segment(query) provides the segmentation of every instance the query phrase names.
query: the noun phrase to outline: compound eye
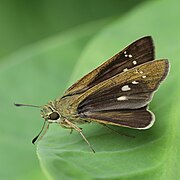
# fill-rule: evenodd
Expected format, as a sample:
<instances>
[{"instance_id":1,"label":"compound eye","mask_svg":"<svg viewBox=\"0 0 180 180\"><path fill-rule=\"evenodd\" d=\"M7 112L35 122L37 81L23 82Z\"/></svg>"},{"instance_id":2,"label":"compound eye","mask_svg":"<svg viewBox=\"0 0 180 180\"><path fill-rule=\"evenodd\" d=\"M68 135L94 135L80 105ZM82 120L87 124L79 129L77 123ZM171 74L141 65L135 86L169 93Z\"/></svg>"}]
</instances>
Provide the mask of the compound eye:
<instances>
[{"instance_id":1,"label":"compound eye","mask_svg":"<svg viewBox=\"0 0 180 180\"><path fill-rule=\"evenodd\" d=\"M49 119L54 120L60 119L58 118L60 117L59 114L57 112L53 112L49 115Z\"/></svg>"}]
</instances>

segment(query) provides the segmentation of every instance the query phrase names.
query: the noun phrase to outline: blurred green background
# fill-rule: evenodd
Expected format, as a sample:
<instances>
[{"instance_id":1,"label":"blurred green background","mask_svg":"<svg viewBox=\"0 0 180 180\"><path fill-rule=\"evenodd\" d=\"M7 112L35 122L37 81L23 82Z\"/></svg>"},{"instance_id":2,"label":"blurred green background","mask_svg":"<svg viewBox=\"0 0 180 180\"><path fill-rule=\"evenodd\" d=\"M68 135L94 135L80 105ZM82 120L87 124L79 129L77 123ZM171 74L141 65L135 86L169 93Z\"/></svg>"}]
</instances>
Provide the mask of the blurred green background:
<instances>
[{"instance_id":1,"label":"blurred green background","mask_svg":"<svg viewBox=\"0 0 180 180\"><path fill-rule=\"evenodd\" d=\"M179 0L171 0L146 1L138 0L107 0L91 1L55 0L51 1L45 0L30 1L14 0L0 1L0 109L1 117L0 136L0 179L109 179L179 179L180 142L179 144L180 133L178 129L180 116L179 109L179 71L180 45ZM67 87L76 80L133 41L145 35L152 35L155 40L156 49L158 58L169 58L171 63L171 72L167 80L156 94L150 107L156 115L157 122L153 128L144 132L122 128L117 128L124 132L128 132L136 136L136 140L130 141L125 137L119 137L103 128L96 125L84 126L86 135L97 151L96 155L92 154L77 132L70 136L68 131L53 124L43 139L35 146L31 145L31 140L39 131L43 122L39 115L39 109L27 108L17 108L13 106L13 102L39 105L43 105L61 95Z\"/></svg>"}]
</instances>

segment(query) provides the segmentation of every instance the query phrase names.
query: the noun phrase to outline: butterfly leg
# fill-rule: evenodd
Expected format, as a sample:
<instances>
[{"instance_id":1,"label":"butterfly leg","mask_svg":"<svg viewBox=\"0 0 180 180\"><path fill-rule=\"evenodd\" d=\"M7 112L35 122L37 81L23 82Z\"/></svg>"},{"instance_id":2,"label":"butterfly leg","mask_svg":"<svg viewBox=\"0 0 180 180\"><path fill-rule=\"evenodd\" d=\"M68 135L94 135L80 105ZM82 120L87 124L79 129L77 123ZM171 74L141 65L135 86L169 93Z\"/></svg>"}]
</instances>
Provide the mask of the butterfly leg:
<instances>
[{"instance_id":1,"label":"butterfly leg","mask_svg":"<svg viewBox=\"0 0 180 180\"><path fill-rule=\"evenodd\" d=\"M77 126L66 119L64 120L65 122L72 130L76 130L78 133L79 131L79 133L85 141L89 146L90 148L93 152L94 154L95 152L95 151L92 147L91 145L82 132L82 129Z\"/></svg>"},{"instance_id":2,"label":"butterfly leg","mask_svg":"<svg viewBox=\"0 0 180 180\"><path fill-rule=\"evenodd\" d=\"M70 133L71 135L73 132L73 128L71 128Z\"/></svg>"},{"instance_id":3,"label":"butterfly leg","mask_svg":"<svg viewBox=\"0 0 180 180\"><path fill-rule=\"evenodd\" d=\"M105 124L101 123L98 123L102 125L108 129L122 136L126 136L131 138L135 138L136 137L128 134L122 133L121 133L110 127Z\"/></svg>"}]
</instances>

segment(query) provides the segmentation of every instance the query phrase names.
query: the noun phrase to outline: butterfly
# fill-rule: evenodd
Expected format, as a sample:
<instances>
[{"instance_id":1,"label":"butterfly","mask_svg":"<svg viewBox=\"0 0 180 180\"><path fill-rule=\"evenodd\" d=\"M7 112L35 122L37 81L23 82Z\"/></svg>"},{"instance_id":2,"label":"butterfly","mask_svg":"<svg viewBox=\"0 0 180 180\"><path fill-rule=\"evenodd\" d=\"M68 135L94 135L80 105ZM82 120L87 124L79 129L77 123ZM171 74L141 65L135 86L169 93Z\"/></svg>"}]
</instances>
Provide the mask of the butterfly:
<instances>
[{"instance_id":1,"label":"butterfly","mask_svg":"<svg viewBox=\"0 0 180 180\"><path fill-rule=\"evenodd\" d=\"M69 88L65 92L63 96L43 106L37 106L42 108L41 115L47 124L47 129L50 123L58 123L63 127L78 131L83 138L94 152L94 150L84 135L82 129L77 125L80 124L94 122L106 125L108 124L117 126L121 126L136 129L147 129L151 127L155 120L154 114L148 109L148 105L152 99L153 95L167 75L169 70L169 63L167 59L155 60L154 46L153 41L151 36L147 36L139 39L134 42L95 69L83 77ZM41 133L41 132L33 140L33 144ZM23 106L23 104L15 104L18 106Z\"/></svg>"}]
</instances>

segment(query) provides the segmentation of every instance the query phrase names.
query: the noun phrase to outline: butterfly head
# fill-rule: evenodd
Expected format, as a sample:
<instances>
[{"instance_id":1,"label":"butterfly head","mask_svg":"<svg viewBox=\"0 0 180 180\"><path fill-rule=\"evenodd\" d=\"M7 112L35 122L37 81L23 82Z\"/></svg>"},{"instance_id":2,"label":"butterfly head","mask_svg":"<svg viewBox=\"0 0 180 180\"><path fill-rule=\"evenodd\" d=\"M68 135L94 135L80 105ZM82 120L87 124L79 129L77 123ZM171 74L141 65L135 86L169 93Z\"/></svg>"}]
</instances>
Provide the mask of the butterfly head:
<instances>
[{"instance_id":1,"label":"butterfly head","mask_svg":"<svg viewBox=\"0 0 180 180\"><path fill-rule=\"evenodd\" d=\"M56 107L52 101L49 102L49 103L43 106L32 105L28 104L19 104L15 103L14 105L19 107L24 106L39 108L41 108L41 117L44 118L44 122L43 126L41 130L35 138L33 138L32 143L35 144L35 142L39 139L41 139L47 130L49 126L50 123L60 123L61 121L61 116L57 110Z\"/></svg>"},{"instance_id":2,"label":"butterfly head","mask_svg":"<svg viewBox=\"0 0 180 180\"><path fill-rule=\"evenodd\" d=\"M59 123L61 119L61 116L55 107L53 103L54 102L49 102L48 104L42 107L41 113L41 117L45 119L45 121L48 121L50 123Z\"/></svg>"}]
</instances>

